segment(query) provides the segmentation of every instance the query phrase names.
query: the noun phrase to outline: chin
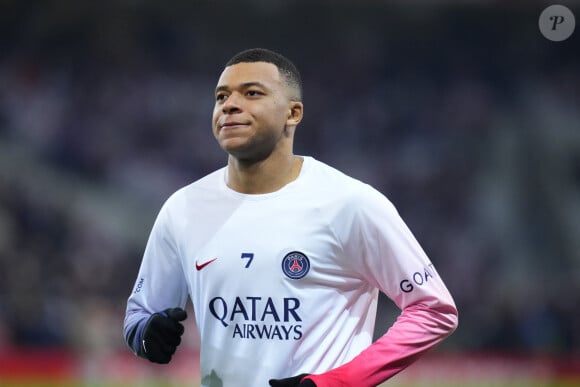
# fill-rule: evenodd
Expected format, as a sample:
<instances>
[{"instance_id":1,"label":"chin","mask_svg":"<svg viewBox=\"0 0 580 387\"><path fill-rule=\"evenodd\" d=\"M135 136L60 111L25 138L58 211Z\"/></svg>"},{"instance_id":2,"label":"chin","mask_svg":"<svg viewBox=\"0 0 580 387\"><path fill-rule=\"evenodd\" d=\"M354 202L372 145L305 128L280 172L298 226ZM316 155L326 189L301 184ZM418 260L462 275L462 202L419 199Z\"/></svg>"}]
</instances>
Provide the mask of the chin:
<instances>
[{"instance_id":1,"label":"chin","mask_svg":"<svg viewBox=\"0 0 580 387\"><path fill-rule=\"evenodd\" d=\"M261 143L257 143L251 139L240 137L234 137L236 138L223 139L220 141L220 145L223 150L231 156L241 161L254 162L262 161L270 156L275 148L275 144L267 142Z\"/></svg>"},{"instance_id":2,"label":"chin","mask_svg":"<svg viewBox=\"0 0 580 387\"><path fill-rule=\"evenodd\" d=\"M236 148L231 148L227 149L223 149L231 156L240 161L248 163L252 163L261 161L267 159L271 152L255 150L256 149Z\"/></svg>"}]
</instances>

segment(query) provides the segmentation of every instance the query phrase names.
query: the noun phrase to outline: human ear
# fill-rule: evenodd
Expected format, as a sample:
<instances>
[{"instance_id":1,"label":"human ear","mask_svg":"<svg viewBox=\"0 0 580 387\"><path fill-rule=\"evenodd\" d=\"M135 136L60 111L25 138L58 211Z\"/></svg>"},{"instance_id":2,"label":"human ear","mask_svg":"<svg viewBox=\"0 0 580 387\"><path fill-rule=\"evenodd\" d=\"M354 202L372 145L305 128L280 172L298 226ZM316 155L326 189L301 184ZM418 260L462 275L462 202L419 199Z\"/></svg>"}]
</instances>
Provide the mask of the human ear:
<instances>
[{"instance_id":1,"label":"human ear","mask_svg":"<svg viewBox=\"0 0 580 387\"><path fill-rule=\"evenodd\" d=\"M297 101L291 101L289 106L287 119L286 124L288 126L297 126L300 122L302 120L303 114L303 105L301 102Z\"/></svg>"}]
</instances>

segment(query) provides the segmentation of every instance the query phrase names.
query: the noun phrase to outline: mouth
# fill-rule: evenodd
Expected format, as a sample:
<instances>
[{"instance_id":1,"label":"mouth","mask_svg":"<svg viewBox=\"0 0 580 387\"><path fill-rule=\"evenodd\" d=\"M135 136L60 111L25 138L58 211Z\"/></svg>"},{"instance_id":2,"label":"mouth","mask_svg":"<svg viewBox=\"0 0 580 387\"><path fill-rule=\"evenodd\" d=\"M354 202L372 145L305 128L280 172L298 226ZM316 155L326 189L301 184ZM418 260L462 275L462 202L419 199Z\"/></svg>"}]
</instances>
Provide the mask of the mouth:
<instances>
[{"instance_id":1,"label":"mouth","mask_svg":"<svg viewBox=\"0 0 580 387\"><path fill-rule=\"evenodd\" d=\"M249 124L242 122L227 122L220 125L221 130L222 129L228 129L235 128L243 126L247 126Z\"/></svg>"}]
</instances>

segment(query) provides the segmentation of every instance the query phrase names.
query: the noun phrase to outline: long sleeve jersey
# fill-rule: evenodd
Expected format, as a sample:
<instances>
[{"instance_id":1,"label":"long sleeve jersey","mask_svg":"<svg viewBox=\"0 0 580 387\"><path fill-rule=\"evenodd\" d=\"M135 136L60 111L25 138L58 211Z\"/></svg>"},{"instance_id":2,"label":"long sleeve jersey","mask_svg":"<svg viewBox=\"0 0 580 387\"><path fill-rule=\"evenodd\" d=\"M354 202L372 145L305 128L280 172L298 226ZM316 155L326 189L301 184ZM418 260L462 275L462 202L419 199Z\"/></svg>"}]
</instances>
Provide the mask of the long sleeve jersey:
<instances>
[{"instance_id":1,"label":"long sleeve jersey","mask_svg":"<svg viewBox=\"0 0 580 387\"><path fill-rule=\"evenodd\" d=\"M390 201L377 190L311 157L304 157L304 163L297 179L275 192L266 194L243 194L230 189L226 183L227 168L222 168L175 192L164 204L153 226L133 290L128 299L124 328L126 342L136 353L141 343L142 331L146 321L153 313L175 307L183 307L190 297L201 337L201 386L248 387L267 386L269 379L309 373L318 386L375 386L403 369L450 334L457 327L457 311L451 296L434 267ZM380 339L372 343L379 290L389 297L402 311L399 317Z\"/></svg>"}]
</instances>

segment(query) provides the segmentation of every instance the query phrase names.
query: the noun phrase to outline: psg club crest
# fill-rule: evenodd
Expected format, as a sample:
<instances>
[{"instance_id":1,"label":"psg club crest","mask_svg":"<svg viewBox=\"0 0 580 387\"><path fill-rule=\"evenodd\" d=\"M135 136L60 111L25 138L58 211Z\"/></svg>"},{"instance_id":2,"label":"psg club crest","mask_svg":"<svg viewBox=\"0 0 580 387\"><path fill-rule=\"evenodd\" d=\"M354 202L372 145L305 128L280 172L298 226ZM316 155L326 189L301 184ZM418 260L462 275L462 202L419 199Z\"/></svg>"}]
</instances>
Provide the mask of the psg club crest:
<instances>
[{"instance_id":1,"label":"psg club crest","mask_svg":"<svg viewBox=\"0 0 580 387\"><path fill-rule=\"evenodd\" d=\"M294 251L289 253L283 258L282 263L282 269L285 275L291 279L300 279L304 277L308 272L310 268L310 263L308 257L304 254L298 251Z\"/></svg>"}]
</instances>

